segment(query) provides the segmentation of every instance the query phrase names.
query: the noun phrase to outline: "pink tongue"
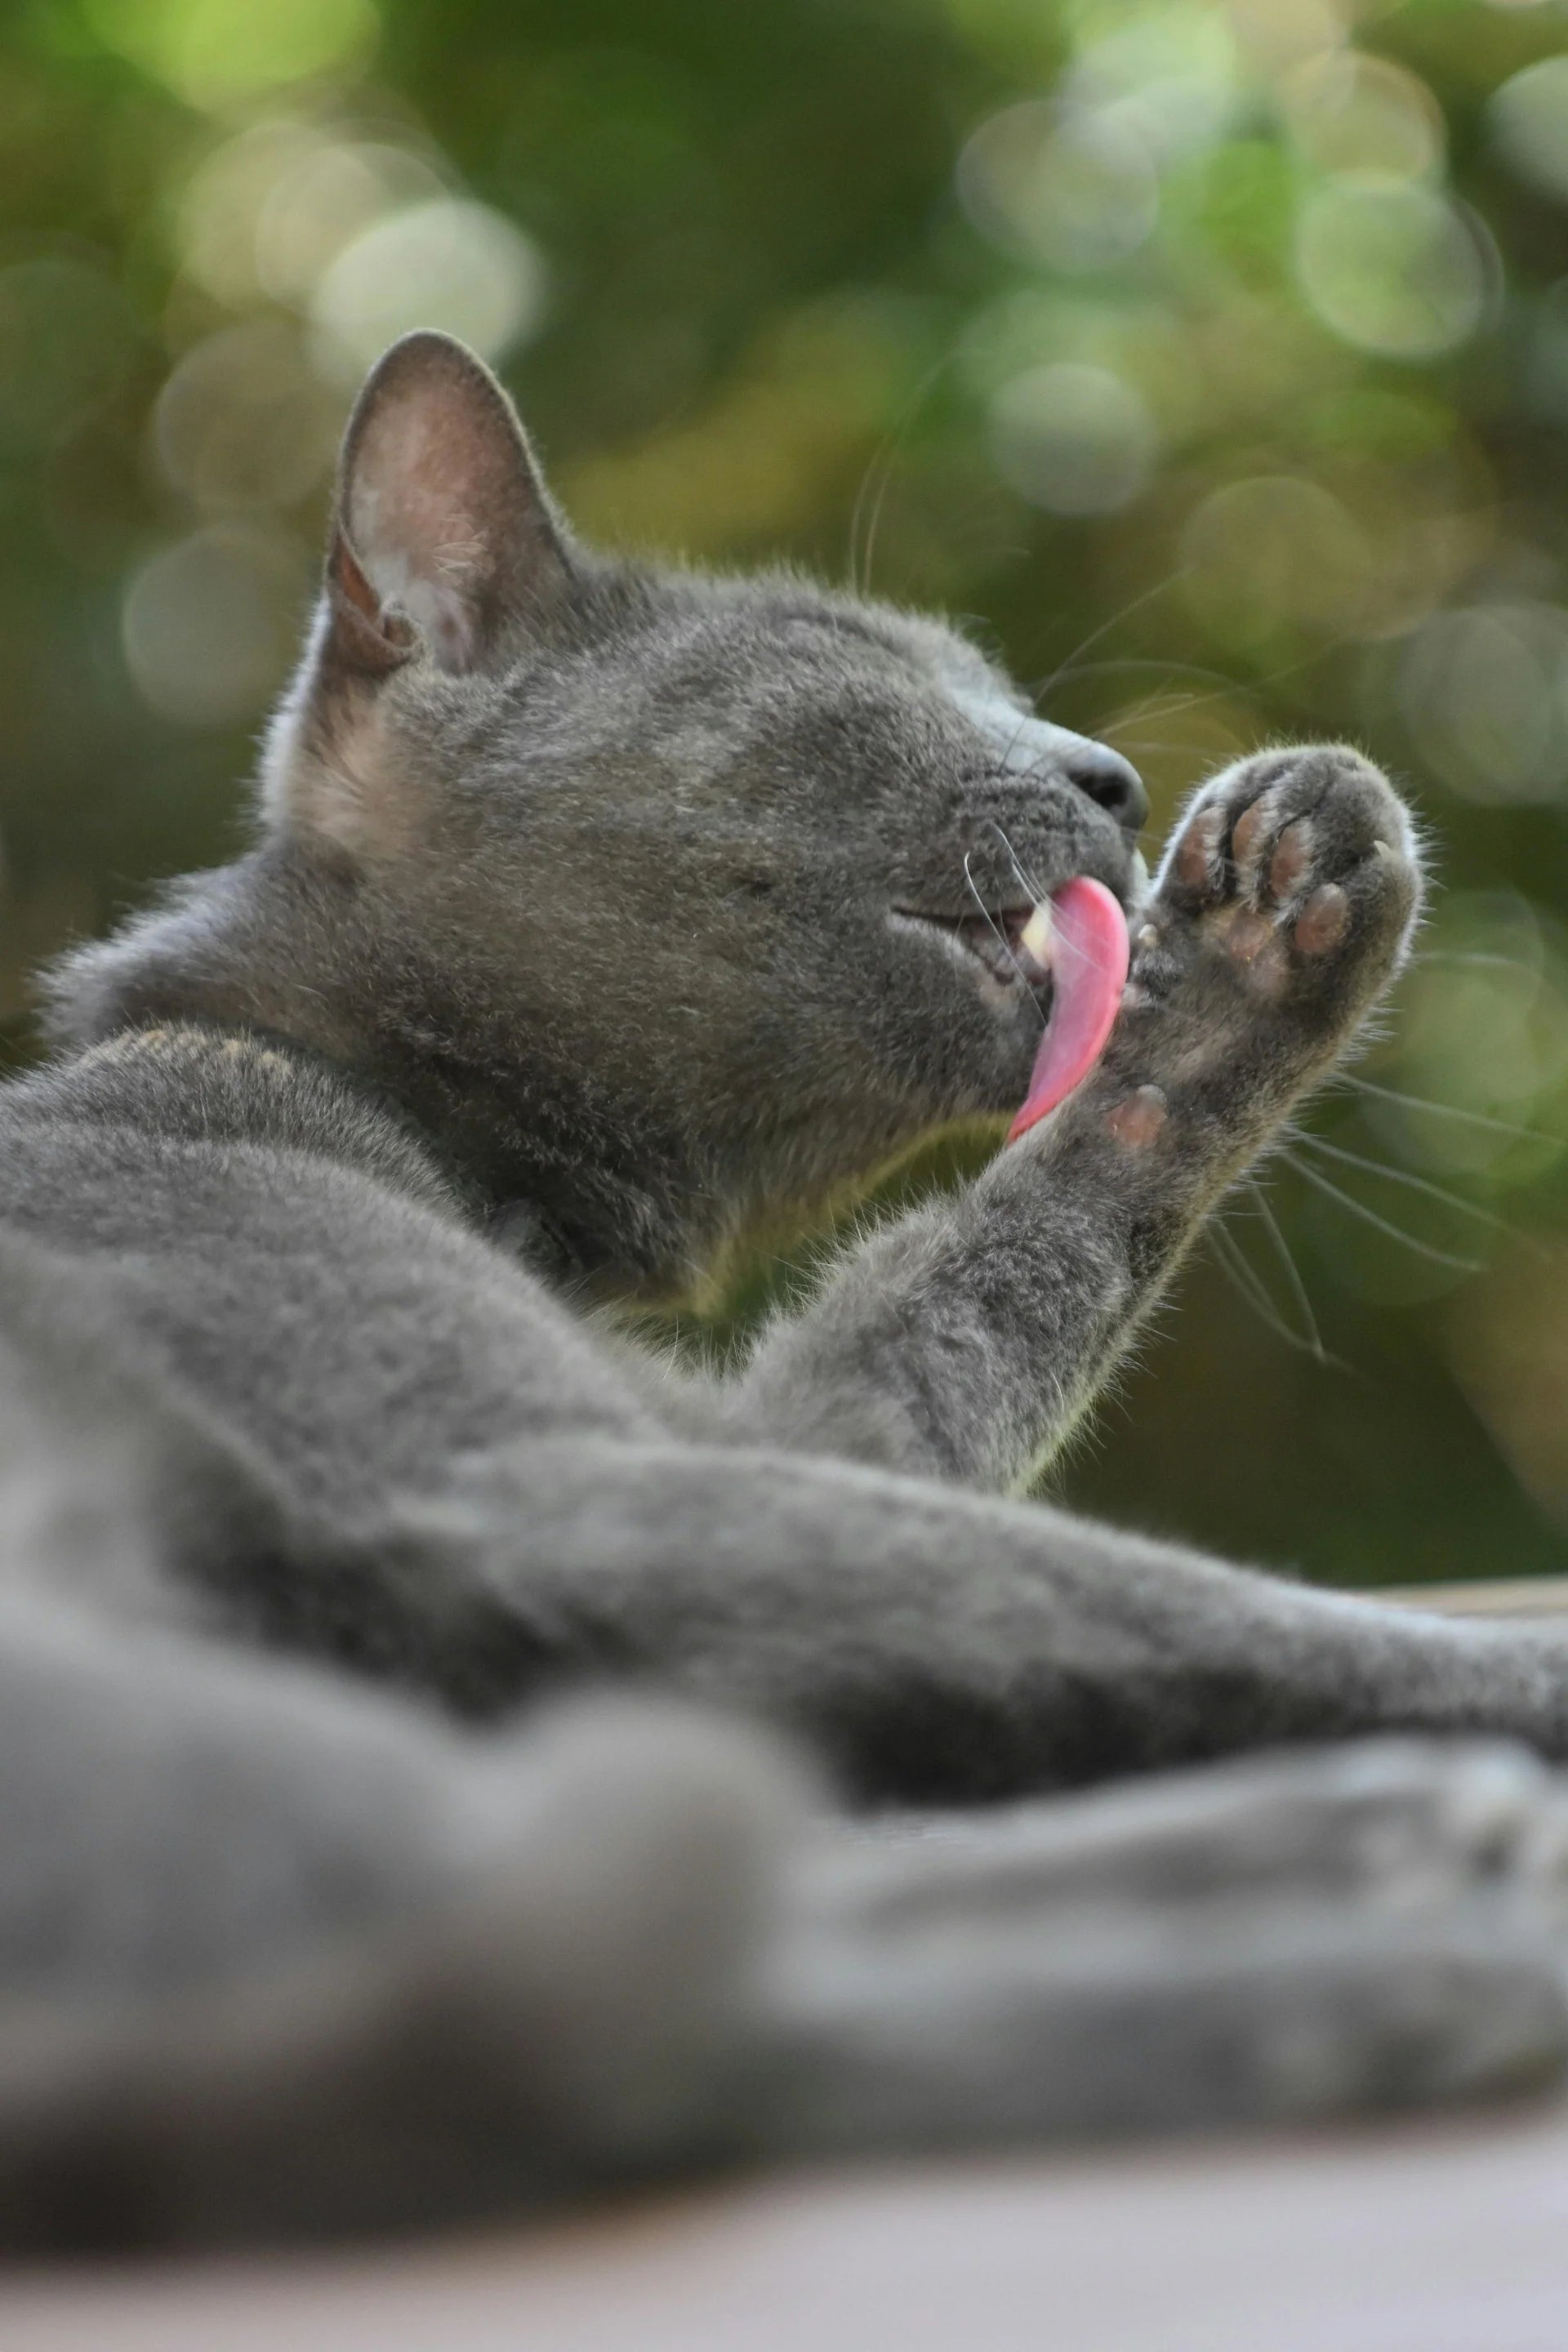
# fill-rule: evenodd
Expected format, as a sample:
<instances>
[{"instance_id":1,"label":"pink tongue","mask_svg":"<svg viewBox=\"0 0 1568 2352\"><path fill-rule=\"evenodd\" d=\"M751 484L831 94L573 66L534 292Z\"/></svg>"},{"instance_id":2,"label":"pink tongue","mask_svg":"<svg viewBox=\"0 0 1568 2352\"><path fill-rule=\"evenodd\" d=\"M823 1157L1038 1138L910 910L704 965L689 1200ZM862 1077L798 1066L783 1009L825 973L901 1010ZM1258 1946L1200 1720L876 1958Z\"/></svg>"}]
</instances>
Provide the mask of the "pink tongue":
<instances>
[{"instance_id":1,"label":"pink tongue","mask_svg":"<svg viewBox=\"0 0 1568 2352\"><path fill-rule=\"evenodd\" d=\"M1068 882L1050 898L1054 932L1052 1011L1039 1046L1026 1097L1009 1131L1008 1141L1016 1140L1057 1106L1082 1081L1100 1055L1117 1015L1131 961L1129 937L1121 908L1110 890L1099 881L1079 877Z\"/></svg>"}]
</instances>

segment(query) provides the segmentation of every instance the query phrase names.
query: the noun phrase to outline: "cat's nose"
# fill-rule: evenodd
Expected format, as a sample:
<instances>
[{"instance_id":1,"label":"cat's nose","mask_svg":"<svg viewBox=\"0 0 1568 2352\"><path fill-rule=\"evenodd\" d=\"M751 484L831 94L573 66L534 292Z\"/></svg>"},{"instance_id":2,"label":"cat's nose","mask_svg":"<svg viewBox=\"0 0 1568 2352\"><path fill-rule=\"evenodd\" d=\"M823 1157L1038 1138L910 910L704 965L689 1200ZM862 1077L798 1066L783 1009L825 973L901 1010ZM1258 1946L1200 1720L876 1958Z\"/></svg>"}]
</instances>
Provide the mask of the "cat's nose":
<instances>
[{"instance_id":1,"label":"cat's nose","mask_svg":"<svg viewBox=\"0 0 1568 2352\"><path fill-rule=\"evenodd\" d=\"M1001 772L1042 782L1063 782L1080 789L1131 835L1142 828L1150 812L1147 793L1137 772L1124 757L1103 743L1033 715L1020 717L1015 706L960 690L953 698L966 716L979 723L989 740L993 761Z\"/></svg>"},{"instance_id":2,"label":"cat's nose","mask_svg":"<svg viewBox=\"0 0 1568 2352\"><path fill-rule=\"evenodd\" d=\"M1149 813L1149 796L1139 774L1128 760L1107 745L1083 739L1061 758L1060 768L1067 780L1083 791L1130 833L1137 833L1146 822Z\"/></svg>"}]
</instances>

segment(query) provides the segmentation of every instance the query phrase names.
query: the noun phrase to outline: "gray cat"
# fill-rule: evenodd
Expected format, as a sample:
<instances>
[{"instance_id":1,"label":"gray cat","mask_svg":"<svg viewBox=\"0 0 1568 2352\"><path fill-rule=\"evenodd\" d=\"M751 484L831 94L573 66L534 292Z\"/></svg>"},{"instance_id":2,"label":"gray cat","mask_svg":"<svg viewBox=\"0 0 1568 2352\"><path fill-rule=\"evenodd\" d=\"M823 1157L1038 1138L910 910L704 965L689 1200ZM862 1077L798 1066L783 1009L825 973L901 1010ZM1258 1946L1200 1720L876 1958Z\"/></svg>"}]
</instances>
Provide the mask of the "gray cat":
<instances>
[{"instance_id":1,"label":"gray cat","mask_svg":"<svg viewBox=\"0 0 1568 2352\"><path fill-rule=\"evenodd\" d=\"M719 580L604 561L568 535L500 389L458 346L416 335L376 368L348 430L323 594L301 671L268 741L257 846L53 975L54 1062L0 1092L0 1425L5 1498L0 1628L0 2239L16 2249L252 2241L506 2212L609 2179L730 2160L1332 2116L1549 2079L1568 2058L1561 1785L1520 1747L1419 1736L1484 1732L1568 1755L1568 1659L1547 1635L1453 1623L1300 1589L1005 1498L1046 1464L1107 1379L1210 1209L1353 1036L1404 955L1421 893L1412 827L1383 777L1344 748L1264 752L1203 787L1149 886L1135 849L1142 788L1116 754L1039 720L994 667L949 629L782 577ZM947 1122L1008 1114L1025 1095L1054 983L1022 939L1031 905L1087 877L1131 914L1132 976L1099 1066L963 1191L868 1234L730 1375L705 1377L628 1344L602 1302L690 1291L768 1210L820 1197Z\"/></svg>"}]
</instances>

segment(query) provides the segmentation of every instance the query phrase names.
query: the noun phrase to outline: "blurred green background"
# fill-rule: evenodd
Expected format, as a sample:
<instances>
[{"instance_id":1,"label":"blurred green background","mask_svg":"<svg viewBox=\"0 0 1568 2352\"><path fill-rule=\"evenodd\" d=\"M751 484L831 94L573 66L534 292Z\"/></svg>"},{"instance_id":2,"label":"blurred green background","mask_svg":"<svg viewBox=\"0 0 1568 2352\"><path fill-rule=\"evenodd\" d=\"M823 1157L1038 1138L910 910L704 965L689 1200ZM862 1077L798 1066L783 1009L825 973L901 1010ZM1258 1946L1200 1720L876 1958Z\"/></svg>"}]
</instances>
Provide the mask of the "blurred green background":
<instances>
[{"instance_id":1,"label":"blurred green background","mask_svg":"<svg viewBox=\"0 0 1568 2352\"><path fill-rule=\"evenodd\" d=\"M1424 815L1445 887L1384 1039L1195 1260L1177 1305L1062 1483L1091 1507L1346 1583L1568 1567L1568 7L1456 0L1357 6L1337 0L14 0L0 43L0 1022L13 1058L27 1047L28 968L185 866L224 857L241 836L244 777L309 596L331 447L358 373L395 331L426 322L464 333L508 375L577 522L605 541L731 564L773 555L969 616L1064 723L1110 736L1145 769L1162 830L1180 793L1212 762L1279 734L1349 734L1405 779Z\"/></svg>"}]
</instances>

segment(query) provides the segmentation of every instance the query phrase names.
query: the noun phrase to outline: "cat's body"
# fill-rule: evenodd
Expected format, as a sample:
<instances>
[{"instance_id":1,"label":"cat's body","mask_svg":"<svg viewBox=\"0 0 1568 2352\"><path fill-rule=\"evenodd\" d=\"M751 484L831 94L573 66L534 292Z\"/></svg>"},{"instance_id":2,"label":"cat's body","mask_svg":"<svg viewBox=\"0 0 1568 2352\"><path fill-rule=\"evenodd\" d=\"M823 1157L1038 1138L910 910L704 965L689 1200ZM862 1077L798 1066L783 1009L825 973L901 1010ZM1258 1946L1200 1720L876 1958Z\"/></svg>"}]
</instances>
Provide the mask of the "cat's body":
<instances>
[{"instance_id":1,"label":"cat's body","mask_svg":"<svg viewBox=\"0 0 1568 2352\"><path fill-rule=\"evenodd\" d=\"M304 673L268 750L267 832L251 856L63 970L54 993L63 1058L0 1095L0 1316L14 1504L1 1605L0 1873L0 2231L16 2243L246 2237L501 2210L616 2170L760 2154L1321 2114L1508 2082L1563 2063L1557 1783L1509 1751L1375 1745L968 1817L910 1841L822 1824L773 1738L791 1734L856 1801L966 1807L1345 1733L1500 1731L1568 1755L1568 1651L1310 1593L1000 1498L1063 1441L1215 1200L1352 1034L1403 953L1419 889L1408 823L1383 779L1347 751L1261 754L1200 794L1144 903L1138 782L1115 756L1032 719L996 673L947 631L784 583L721 583L606 567L570 546L494 386L454 347L421 338L383 363L351 427L326 597ZM1028 902L1087 874L1136 911L1132 983L1097 1071L966 1191L872 1234L726 1379L640 1358L584 1311L600 1294L687 1285L768 1203L822 1192L948 1120L1007 1113L1024 1093L1045 1003L1014 952ZM582 1685L657 1690L528 1727L516 1710Z\"/></svg>"}]
</instances>

